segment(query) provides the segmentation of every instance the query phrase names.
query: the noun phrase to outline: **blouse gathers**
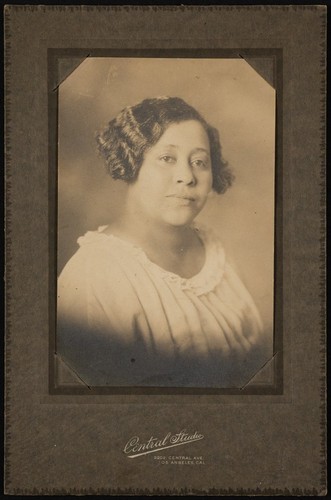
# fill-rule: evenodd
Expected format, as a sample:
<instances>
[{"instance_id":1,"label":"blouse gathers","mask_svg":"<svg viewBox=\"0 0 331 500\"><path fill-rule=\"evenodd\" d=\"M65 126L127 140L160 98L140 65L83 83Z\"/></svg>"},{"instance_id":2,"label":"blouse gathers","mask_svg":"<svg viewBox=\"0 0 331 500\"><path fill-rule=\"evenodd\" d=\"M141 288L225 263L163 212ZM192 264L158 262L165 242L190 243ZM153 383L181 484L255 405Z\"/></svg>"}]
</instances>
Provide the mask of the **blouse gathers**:
<instances>
[{"instance_id":1,"label":"blouse gathers","mask_svg":"<svg viewBox=\"0 0 331 500\"><path fill-rule=\"evenodd\" d=\"M209 231L204 228L195 228L205 247L205 262L200 272L191 278L185 279L172 272L166 271L150 260L142 249L113 235L104 234L105 226L100 226L97 231L89 231L77 240L80 248L67 264L59 277L58 286L58 354L90 385L154 385L217 386L224 387L243 384L265 362L264 333L259 313L250 294L227 259L221 242Z\"/></svg>"}]
</instances>

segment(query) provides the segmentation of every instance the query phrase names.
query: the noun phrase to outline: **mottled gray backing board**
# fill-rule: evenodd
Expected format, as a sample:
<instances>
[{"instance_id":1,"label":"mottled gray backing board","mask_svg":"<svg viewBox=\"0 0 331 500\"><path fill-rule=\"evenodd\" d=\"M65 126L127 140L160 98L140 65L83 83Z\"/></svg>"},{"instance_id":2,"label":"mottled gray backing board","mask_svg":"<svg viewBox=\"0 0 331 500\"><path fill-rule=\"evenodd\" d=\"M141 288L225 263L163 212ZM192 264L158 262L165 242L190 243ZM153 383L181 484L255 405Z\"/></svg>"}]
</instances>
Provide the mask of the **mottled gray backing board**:
<instances>
[{"instance_id":1,"label":"mottled gray backing board","mask_svg":"<svg viewBox=\"0 0 331 500\"><path fill-rule=\"evenodd\" d=\"M6 396L6 442L5 491L10 494L193 494L326 494L325 409L325 305L325 55L326 9L320 6L226 7L44 7L10 6L5 9L6 63L6 163L7 271ZM56 193L49 193L47 59L48 48L197 49L243 48L281 49L283 54L282 193L276 194L283 199L282 223L283 245L282 333L285 359L283 393L266 395L159 394L67 395L49 394L48 375L49 309L49 256L55 253L49 251L49 210ZM152 436L164 437L168 432L177 433L183 429L204 434L204 439L181 448L181 456L203 456L204 465L163 465L150 454L130 461L123 451L126 442L135 435L146 441Z\"/></svg>"}]
</instances>

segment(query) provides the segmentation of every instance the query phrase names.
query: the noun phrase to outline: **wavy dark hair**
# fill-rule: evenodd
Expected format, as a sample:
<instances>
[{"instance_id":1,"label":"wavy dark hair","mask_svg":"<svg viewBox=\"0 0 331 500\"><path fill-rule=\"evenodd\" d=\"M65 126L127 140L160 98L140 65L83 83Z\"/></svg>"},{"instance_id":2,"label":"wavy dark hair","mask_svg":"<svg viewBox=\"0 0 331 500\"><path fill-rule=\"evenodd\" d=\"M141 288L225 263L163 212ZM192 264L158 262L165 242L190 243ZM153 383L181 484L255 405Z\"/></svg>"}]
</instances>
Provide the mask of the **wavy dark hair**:
<instances>
[{"instance_id":1,"label":"wavy dark hair","mask_svg":"<svg viewBox=\"0 0 331 500\"><path fill-rule=\"evenodd\" d=\"M105 161L107 171L115 179L121 179L129 183L134 182L142 165L145 151L156 144L169 125L189 120L197 120L202 124L209 138L213 181L212 186L217 193L224 193L232 183L234 177L227 163L223 160L218 130L207 123L197 110L178 97L159 97L146 99L136 105L124 108L96 137L98 148Z\"/></svg>"}]
</instances>

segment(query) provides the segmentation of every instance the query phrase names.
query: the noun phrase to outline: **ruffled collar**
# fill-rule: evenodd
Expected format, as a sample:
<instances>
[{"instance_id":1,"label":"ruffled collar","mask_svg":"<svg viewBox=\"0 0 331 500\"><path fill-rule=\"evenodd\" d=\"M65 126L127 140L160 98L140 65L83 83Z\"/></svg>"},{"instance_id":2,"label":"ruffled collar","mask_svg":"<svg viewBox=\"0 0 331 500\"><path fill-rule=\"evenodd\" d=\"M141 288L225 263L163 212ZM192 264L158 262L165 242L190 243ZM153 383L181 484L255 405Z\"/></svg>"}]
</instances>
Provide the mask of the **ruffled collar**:
<instances>
[{"instance_id":1,"label":"ruffled collar","mask_svg":"<svg viewBox=\"0 0 331 500\"><path fill-rule=\"evenodd\" d=\"M191 291L198 295L206 294L214 289L220 282L224 273L225 259L225 252L220 242L215 237L210 230L200 226L193 225L193 228L198 234L205 247L205 262L202 268L197 274L190 278L184 278L175 273L166 270L151 261L141 247L111 234L108 235L103 232L109 226L105 225L100 227L95 231L88 231L84 236L80 237L77 241L80 246L91 243L101 242L102 241L114 244L120 248L125 249L139 261L145 269L149 269L153 273L159 276L168 283L179 287L183 290Z\"/></svg>"}]
</instances>

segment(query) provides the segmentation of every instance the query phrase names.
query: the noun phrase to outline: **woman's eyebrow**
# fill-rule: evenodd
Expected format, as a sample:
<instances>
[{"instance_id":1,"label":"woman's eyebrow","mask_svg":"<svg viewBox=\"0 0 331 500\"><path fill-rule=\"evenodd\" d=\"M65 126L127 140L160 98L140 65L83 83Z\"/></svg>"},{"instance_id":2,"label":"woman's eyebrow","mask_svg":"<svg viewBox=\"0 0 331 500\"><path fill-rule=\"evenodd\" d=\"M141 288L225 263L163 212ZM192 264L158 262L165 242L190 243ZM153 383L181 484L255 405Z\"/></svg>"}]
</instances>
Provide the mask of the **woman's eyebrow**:
<instances>
[{"instance_id":1,"label":"woman's eyebrow","mask_svg":"<svg viewBox=\"0 0 331 500\"><path fill-rule=\"evenodd\" d=\"M203 147L197 147L192 149L191 154L193 154L197 152L202 152L210 156L210 154L209 150ZM169 148L178 149L179 147L178 145L172 144L166 144L162 145L160 145L157 147L160 151L161 150Z\"/></svg>"},{"instance_id":2,"label":"woman's eyebrow","mask_svg":"<svg viewBox=\"0 0 331 500\"><path fill-rule=\"evenodd\" d=\"M203 152L207 154L208 155L210 155L210 152L206 149L202 147L196 147L198 148L194 148L192 152Z\"/></svg>"},{"instance_id":3,"label":"woman's eyebrow","mask_svg":"<svg viewBox=\"0 0 331 500\"><path fill-rule=\"evenodd\" d=\"M159 149L166 148L178 148L178 145L170 144L162 144L161 146L161 143L158 147Z\"/></svg>"}]
</instances>

